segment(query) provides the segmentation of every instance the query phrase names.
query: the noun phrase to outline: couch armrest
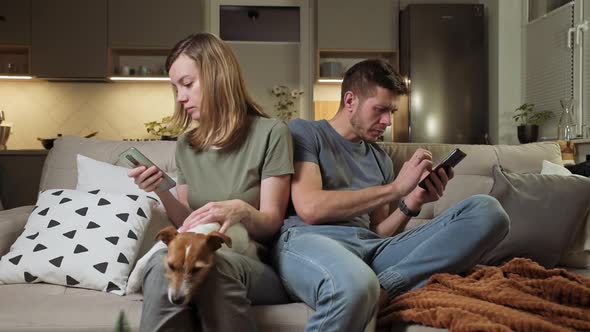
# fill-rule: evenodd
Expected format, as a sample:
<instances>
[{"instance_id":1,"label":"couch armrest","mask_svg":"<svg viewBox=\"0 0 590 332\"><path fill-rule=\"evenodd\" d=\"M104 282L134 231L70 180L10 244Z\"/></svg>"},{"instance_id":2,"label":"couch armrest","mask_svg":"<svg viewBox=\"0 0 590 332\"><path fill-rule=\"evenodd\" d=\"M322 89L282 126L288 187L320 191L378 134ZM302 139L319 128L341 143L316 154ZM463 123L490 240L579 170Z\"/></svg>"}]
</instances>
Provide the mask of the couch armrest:
<instances>
[{"instance_id":1,"label":"couch armrest","mask_svg":"<svg viewBox=\"0 0 590 332\"><path fill-rule=\"evenodd\" d=\"M23 206L17 208L1 211L0 212L0 256L5 255L9 250L11 246L22 232L30 214L33 210L33 206Z\"/></svg>"}]
</instances>

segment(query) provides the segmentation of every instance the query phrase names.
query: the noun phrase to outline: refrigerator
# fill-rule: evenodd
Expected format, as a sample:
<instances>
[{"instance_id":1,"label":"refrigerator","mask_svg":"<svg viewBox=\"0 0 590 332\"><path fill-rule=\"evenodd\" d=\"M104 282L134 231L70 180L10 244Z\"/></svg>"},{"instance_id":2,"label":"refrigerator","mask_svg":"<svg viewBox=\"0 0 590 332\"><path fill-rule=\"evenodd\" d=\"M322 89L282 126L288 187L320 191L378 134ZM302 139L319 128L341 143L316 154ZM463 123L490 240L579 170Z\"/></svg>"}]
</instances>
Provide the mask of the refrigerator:
<instances>
[{"instance_id":1,"label":"refrigerator","mask_svg":"<svg viewBox=\"0 0 590 332\"><path fill-rule=\"evenodd\" d=\"M485 35L484 6L479 4L417 4L408 6L401 12L400 23L400 73L405 76L410 87L410 93L408 99L408 120L407 137L409 142L465 144L488 144L488 82L487 45Z\"/></svg>"}]
</instances>

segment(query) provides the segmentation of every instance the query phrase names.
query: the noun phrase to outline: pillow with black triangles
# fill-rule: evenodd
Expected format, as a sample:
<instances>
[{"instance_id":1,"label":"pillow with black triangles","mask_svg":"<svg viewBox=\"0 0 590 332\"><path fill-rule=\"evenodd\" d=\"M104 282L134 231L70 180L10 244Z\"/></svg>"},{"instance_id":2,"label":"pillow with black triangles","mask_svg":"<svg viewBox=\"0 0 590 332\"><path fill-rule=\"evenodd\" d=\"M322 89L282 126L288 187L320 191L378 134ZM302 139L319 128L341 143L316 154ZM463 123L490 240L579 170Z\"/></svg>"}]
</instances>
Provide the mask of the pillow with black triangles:
<instances>
[{"instance_id":1,"label":"pillow with black triangles","mask_svg":"<svg viewBox=\"0 0 590 332\"><path fill-rule=\"evenodd\" d=\"M99 190L89 192L72 190L53 189L42 192L22 234L11 247L9 252L0 259L0 283L37 283L42 282L67 286L94 289L124 296L129 273L135 261L145 231L150 222L151 210L154 201L144 196L107 193Z\"/></svg>"}]
</instances>

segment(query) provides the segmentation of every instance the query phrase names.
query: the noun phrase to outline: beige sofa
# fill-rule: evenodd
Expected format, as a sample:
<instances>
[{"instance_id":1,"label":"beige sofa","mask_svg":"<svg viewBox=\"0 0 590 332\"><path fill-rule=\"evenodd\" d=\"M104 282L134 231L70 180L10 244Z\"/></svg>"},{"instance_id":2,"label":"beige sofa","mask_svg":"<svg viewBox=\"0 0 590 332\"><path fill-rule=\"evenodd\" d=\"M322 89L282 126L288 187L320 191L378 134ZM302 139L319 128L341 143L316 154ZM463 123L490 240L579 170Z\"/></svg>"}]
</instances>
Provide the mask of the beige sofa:
<instances>
[{"instance_id":1,"label":"beige sofa","mask_svg":"<svg viewBox=\"0 0 590 332\"><path fill-rule=\"evenodd\" d=\"M137 294L119 296L90 290L45 284L19 284L15 285L0 285L0 331L112 331L120 311L124 310L133 331L138 330L143 298ZM464 145L459 147L469 155L456 169L456 177L449 184L444 197L438 202L425 206L419 217L412 220L409 227L428 221L446 208L469 195L489 192L492 186L492 165L498 164L511 171L539 173L544 159L557 163L562 162L558 145L551 143L536 143L527 145L505 146ZM115 164L119 153L130 146L136 146L167 172L175 173L174 156L174 142L126 142L66 137L56 141L46 160L40 184L40 190L60 188L74 189L77 182L76 157L78 153L99 160ZM269 306L256 306L253 311L259 323L261 331L303 331L306 321L313 311L302 302L283 305ZM0 256L5 254L22 231L33 206L26 206L0 212ZM396 170L419 146L433 151L435 161L452 150L453 145L431 144L397 144L387 143L382 145L395 162ZM141 250L144 251L151 246L154 232L163 224L152 224L148 230ZM398 325L391 330L398 331L426 331L435 330L426 327ZM572 250L580 248L580 243L572 243ZM577 270L577 272L589 275L589 270Z\"/></svg>"}]
</instances>

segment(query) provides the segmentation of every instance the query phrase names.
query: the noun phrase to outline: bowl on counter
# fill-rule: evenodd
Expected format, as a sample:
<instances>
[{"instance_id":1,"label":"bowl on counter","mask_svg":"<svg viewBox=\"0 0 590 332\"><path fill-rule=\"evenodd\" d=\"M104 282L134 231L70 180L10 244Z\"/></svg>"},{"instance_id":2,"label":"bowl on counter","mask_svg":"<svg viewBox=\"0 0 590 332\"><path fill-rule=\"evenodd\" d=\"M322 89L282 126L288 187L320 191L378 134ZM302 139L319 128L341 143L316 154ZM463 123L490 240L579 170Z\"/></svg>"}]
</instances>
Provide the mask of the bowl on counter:
<instances>
[{"instance_id":1,"label":"bowl on counter","mask_svg":"<svg viewBox=\"0 0 590 332\"><path fill-rule=\"evenodd\" d=\"M42 145L46 150L50 150L53 147L54 141L57 138L53 138L51 139L38 139L40 140Z\"/></svg>"},{"instance_id":2,"label":"bowl on counter","mask_svg":"<svg viewBox=\"0 0 590 332\"><path fill-rule=\"evenodd\" d=\"M50 150L53 146L56 139L61 137L63 135L59 134L58 133L58 137L54 138L37 138L41 143L43 147L47 150Z\"/></svg>"},{"instance_id":3,"label":"bowl on counter","mask_svg":"<svg viewBox=\"0 0 590 332\"><path fill-rule=\"evenodd\" d=\"M62 134L58 134L57 137L53 138L37 138L41 143L43 147L47 150L49 150L53 147L54 143L55 140L62 137ZM99 132L94 132L85 136L83 137L85 138L90 138L95 136Z\"/></svg>"}]
</instances>

